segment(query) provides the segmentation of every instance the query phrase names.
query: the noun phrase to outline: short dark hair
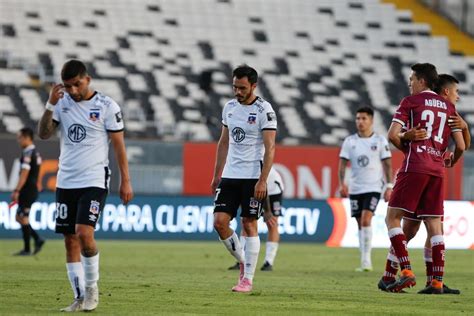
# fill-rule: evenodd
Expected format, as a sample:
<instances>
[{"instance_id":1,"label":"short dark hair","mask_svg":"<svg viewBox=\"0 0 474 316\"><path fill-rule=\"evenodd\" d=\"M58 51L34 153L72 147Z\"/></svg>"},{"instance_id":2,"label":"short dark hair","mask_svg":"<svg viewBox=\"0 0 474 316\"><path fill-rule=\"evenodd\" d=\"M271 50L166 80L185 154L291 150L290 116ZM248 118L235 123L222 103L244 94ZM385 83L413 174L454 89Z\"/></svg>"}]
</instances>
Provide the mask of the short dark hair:
<instances>
[{"instance_id":1,"label":"short dark hair","mask_svg":"<svg viewBox=\"0 0 474 316\"><path fill-rule=\"evenodd\" d=\"M356 113L365 113L372 117L374 116L374 112L372 108L368 107L362 107L358 109Z\"/></svg>"},{"instance_id":2,"label":"short dark hair","mask_svg":"<svg viewBox=\"0 0 474 316\"><path fill-rule=\"evenodd\" d=\"M435 87L433 91L439 94L447 85L454 84L458 84L459 82L454 76L447 74L440 74L439 76L438 74L438 79L435 85Z\"/></svg>"},{"instance_id":3,"label":"short dark hair","mask_svg":"<svg viewBox=\"0 0 474 316\"><path fill-rule=\"evenodd\" d=\"M239 66L233 70L233 77L237 77L235 78L240 79L246 77L247 77L249 82L252 84L257 83L258 79L258 75L257 71L253 68L245 64Z\"/></svg>"},{"instance_id":4,"label":"short dark hair","mask_svg":"<svg viewBox=\"0 0 474 316\"><path fill-rule=\"evenodd\" d=\"M411 66L411 67L418 79L424 79L426 83L427 87L433 90L438 79L438 76L437 71L435 66L429 63L417 63Z\"/></svg>"},{"instance_id":5,"label":"short dark hair","mask_svg":"<svg viewBox=\"0 0 474 316\"><path fill-rule=\"evenodd\" d=\"M21 128L19 132L21 136L30 138L32 141L34 138L34 133L33 129L28 127Z\"/></svg>"},{"instance_id":6,"label":"short dark hair","mask_svg":"<svg viewBox=\"0 0 474 316\"><path fill-rule=\"evenodd\" d=\"M63 81L72 79L73 78L77 76L83 77L83 76L87 75L87 70L86 66L82 61L74 59L67 61L63 66L61 73L61 77Z\"/></svg>"}]
</instances>

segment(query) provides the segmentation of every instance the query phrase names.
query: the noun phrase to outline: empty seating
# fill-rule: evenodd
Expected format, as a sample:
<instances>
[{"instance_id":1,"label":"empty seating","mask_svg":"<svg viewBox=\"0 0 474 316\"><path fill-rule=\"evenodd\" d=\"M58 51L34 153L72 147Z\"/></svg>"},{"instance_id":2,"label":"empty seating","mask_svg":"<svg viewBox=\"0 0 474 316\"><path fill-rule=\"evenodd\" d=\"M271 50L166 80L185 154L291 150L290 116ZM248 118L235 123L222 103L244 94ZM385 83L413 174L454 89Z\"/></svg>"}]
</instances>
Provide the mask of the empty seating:
<instances>
[{"instance_id":1,"label":"empty seating","mask_svg":"<svg viewBox=\"0 0 474 316\"><path fill-rule=\"evenodd\" d=\"M38 120L47 97L47 83L58 80L62 64L69 58L80 58L86 62L92 74L94 88L111 96L122 106L126 119L127 135L177 141L188 140L204 141L217 139L222 105L233 96L230 76L234 66L244 63L254 66L260 74L258 94L272 103L279 118L278 141L290 144L304 143L337 145L354 129L354 113L359 106L373 106L376 113L376 131L384 133L390 124L391 116L400 99L408 94L407 81L411 64L418 62L433 62L441 72L455 74L460 80L461 101L457 108L470 124L474 125L474 58L450 54L447 38L430 36L430 25L412 23L410 11L397 11L393 5L374 0L301 0L296 2L283 0L166 0L155 4L145 0L119 0L68 2L52 0L39 4L39 0L0 0L0 29L2 41L0 48L0 131L14 132L13 121L25 125Z\"/></svg>"}]
</instances>

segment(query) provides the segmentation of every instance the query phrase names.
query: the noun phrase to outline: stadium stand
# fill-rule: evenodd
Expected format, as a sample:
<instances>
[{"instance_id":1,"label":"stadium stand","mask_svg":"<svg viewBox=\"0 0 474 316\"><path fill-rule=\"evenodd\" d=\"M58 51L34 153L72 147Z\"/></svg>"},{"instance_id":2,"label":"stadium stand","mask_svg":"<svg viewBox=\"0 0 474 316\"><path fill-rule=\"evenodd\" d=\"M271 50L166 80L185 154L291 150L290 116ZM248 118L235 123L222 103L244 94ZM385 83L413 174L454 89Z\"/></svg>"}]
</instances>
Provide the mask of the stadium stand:
<instances>
[{"instance_id":1,"label":"stadium stand","mask_svg":"<svg viewBox=\"0 0 474 316\"><path fill-rule=\"evenodd\" d=\"M372 0L322 1L302 0L296 1L278 0L162 0L120 0L67 2L60 0L0 0L0 132L15 133L20 125L34 125L39 118L47 98L47 83L57 81L62 64L69 58L80 58L86 62L94 79L92 85L113 97L122 105L127 121L127 136L132 137L147 137L173 141L178 140L208 141L217 139L220 131L220 115L222 106L232 94L230 76L233 66L246 62L260 71L259 94L273 104L280 119L279 142L287 144L314 144L337 145L353 130L353 114L360 105L372 105L376 111L377 132L385 132L389 126L392 113L402 97L408 95L407 80L411 63L428 61L438 66L440 72L451 73L460 79L461 100L458 109L472 127L474 124L474 57L451 53L445 37L431 36L430 25L413 23L410 11L396 9L394 5Z\"/></svg>"}]
</instances>

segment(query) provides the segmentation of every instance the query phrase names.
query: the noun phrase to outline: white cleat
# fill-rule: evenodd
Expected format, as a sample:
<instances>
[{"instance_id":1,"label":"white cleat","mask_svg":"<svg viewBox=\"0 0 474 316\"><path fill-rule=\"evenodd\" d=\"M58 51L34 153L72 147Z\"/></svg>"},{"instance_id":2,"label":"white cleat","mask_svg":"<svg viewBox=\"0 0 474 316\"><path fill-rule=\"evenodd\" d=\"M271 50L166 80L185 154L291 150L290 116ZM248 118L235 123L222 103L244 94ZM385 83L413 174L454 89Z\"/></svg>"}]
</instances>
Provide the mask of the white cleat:
<instances>
[{"instance_id":1,"label":"white cleat","mask_svg":"<svg viewBox=\"0 0 474 316\"><path fill-rule=\"evenodd\" d=\"M83 311L83 299L75 299L73 303L70 306L60 309L61 312L76 312Z\"/></svg>"},{"instance_id":2,"label":"white cleat","mask_svg":"<svg viewBox=\"0 0 474 316\"><path fill-rule=\"evenodd\" d=\"M373 268L371 262L366 261L361 264L361 267L356 269L356 272L368 272L373 271Z\"/></svg>"},{"instance_id":3,"label":"white cleat","mask_svg":"<svg viewBox=\"0 0 474 316\"><path fill-rule=\"evenodd\" d=\"M91 311L95 309L98 305L99 298L99 294L98 287L96 286L94 287L86 287L85 290L85 295L83 305L83 310L86 311Z\"/></svg>"}]
</instances>

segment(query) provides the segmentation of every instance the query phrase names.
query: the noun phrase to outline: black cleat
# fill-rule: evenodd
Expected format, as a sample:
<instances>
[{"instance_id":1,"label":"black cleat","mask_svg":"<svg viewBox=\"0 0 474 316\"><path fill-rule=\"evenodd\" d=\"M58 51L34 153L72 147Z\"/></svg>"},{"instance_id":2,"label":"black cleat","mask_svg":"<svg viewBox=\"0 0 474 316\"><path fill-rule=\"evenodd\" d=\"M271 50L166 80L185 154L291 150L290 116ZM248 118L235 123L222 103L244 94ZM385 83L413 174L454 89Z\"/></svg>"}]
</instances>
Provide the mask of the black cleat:
<instances>
[{"instance_id":1,"label":"black cleat","mask_svg":"<svg viewBox=\"0 0 474 316\"><path fill-rule=\"evenodd\" d=\"M387 282L384 281L382 277L379 281L378 286L378 288L382 291L389 292L393 292L389 290L386 288L393 284L397 282L396 281L395 279L391 281ZM402 290L398 293L407 293L403 290Z\"/></svg>"},{"instance_id":2,"label":"black cleat","mask_svg":"<svg viewBox=\"0 0 474 316\"><path fill-rule=\"evenodd\" d=\"M269 262L265 261L265 263L263 265L260 270L263 271L273 271L273 267Z\"/></svg>"},{"instance_id":3,"label":"black cleat","mask_svg":"<svg viewBox=\"0 0 474 316\"><path fill-rule=\"evenodd\" d=\"M236 264L229 267L228 270L240 270L240 264L238 261Z\"/></svg>"},{"instance_id":4,"label":"black cleat","mask_svg":"<svg viewBox=\"0 0 474 316\"><path fill-rule=\"evenodd\" d=\"M442 286L440 282L436 280L434 280L423 289L418 292L418 294L443 294L444 292L444 286Z\"/></svg>"},{"instance_id":5,"label":"black cleat","mask_svg":"<svg viewBox=\"0 0 474 316\"><path fill-rule=\"evenodd\" d=\"M45 242L45 240L44 239L40 239L37 241L35 241L34 249L33 254L34 255L41 251L42 248Z\"/></svg>"},{"instance_id":6,"label":"black cleat","mask_svg":"<svg viewBox=\"0 0 474 316\"><path fill-rule=\"evenodd\" d=\"M29 251L28 251L23 250L19 251L13 254L15 256L30 256L31 254L31 252Z\"/></svg>"},{"instance_id":7,"label":"black cleat","mask_svg":"<svg viewBox=\"0 0 474 316\"><path fill-rule=\"evenodd\" d=\"M452 294L459 295L461 293L460 290L456 289L449 288L448 286L443 283L443 294Z\"/></svg>"},{"instance_id":8,"label":"black cleat","mask_svg":"<svg viewBox=\"0 0 474 316\"><path fill-rule=\"evenodd\" d=\"M388 281L386 282L382 279L384 278L381 278L378 283L378 287L381 291L390 292L387 290L387 286L388 286L396 282L395 278L393 281Z\"/></svg>"},{"instance_id":9,"label":"black cleat","mask_svg":"<svg viewBox=\"0 0 474 316\"><path fill-rule=\"evenodd\" d=\"M399 279L395 282L388 285L387 286L387 291L392 292L400 292L405 288L407 288L412 287L416 285L416 278L414 274L411 270L407 269L403 269L399 275Z\"/></svg>"}]
</instances>

